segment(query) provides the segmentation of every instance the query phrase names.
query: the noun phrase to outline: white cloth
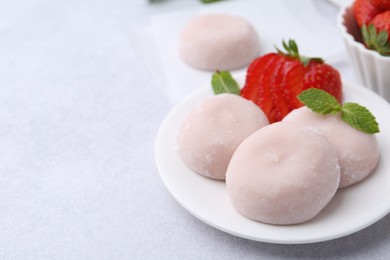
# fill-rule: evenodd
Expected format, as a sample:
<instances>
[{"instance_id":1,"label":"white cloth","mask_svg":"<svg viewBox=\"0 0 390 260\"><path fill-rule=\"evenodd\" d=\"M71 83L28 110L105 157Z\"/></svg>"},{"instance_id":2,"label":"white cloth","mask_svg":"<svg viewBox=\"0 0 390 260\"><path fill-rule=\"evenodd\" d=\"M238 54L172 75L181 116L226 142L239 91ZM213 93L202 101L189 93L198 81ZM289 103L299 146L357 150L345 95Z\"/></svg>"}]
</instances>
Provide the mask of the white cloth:
<instances>
[{"instance_id":1,"label":"white cloth","mask_svg":"<svg viewBox=\"0 0 390 260\"><path fill-rule=\"evenodd\" d=\"M216 5L204 6L194 0L169 0L150 6L144 1L64 0L55 1L37 0L0 1L0 259L230 259L315 258L384 259L389 258L390 234L390 217L385 218L367 229L342 239L316 244L286 246L254 242L223 233L203 223L188 213L175 202L164 187L154 163L154 140L161 122L172 105L163 93L170 98L177 98L167 93L168 86L163 69L172 70L164 61L160 62L156 46L162 44L160 39L154 39L149 15L166 14L190 8L213 9ZM314 50L303 37L303 31L296 34L292 31L273 35L277 45L282 37L295 37L308 54ZM336 10L328 5L329 17L327 30L334 31L333 22ZM312 1L301 1L298 5L313 7ZM293 11L285 7L283 12L293 17ZM225 4L239 3L244 0L230 0ZM301 20L296 20L302 26L309 25Z\"/></svg>"}]
</instances>

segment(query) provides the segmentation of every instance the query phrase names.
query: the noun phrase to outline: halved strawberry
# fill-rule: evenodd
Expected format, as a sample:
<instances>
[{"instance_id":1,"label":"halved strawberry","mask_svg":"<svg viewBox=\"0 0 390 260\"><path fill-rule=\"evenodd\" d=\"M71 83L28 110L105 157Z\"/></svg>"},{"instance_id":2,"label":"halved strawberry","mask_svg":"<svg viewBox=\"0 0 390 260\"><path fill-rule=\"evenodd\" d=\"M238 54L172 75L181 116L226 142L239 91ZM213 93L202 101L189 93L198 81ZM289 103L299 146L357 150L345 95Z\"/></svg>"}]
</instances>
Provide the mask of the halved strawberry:
<instances>
[{"instance_id":1,"label":"halved strawberry","mask_svg":"<svg viewBox=\"0 0 390 260\"><path fill-rule=\"evenodd\" d=\"M240 95L248 99L253 101L257 104L262 101L260 99L257 103L257 101L262 95L263 89L257 87L262 77L264 70L275 57L276 56L272 53L258 58L253 61L250 65L247 70L246 81L245 85L246 87L241 90Z\"/></svg>"},{"instance_id":2,"label":"halved strawberry","mask_svg":"<svg viewBox=\"0 0 390 260\"><path fill-rule=\"evenodd\" d=\"M285 61L282 68L277 72L275 76L276 80L272 86L275 90L273 98L273 109L274 113L270 115L271 119L270 118L271 122L276 122L282 120L292 109L297 107L301 105L299 101L294 93L299 93L302 88L303 84L302 80L295 80L302 78L304 73L304 67L299 60L286 56L284 56ZM299 102L299 104L295 104L295 101Z\"/></svg>"},{"instance_id":3,"label":"halved strawberry","mask_svg":"<svg viewBox=\"0 0 390 260\"><path fill-rule=\"evenodd\" d=\"M269 118L273 118L272 112L274 107L274 103L275 91L273 87L273 81L277 74L276 73L278 69L282 64L284 60L276 54L275 55L273 60L265 69L263 75L262 80L260 84L264 86L270 86L266 88L263 88L261 100L260 105L261 103L261 107L265 114L269 115Z\"/></svg>"},{"instance_id":4,"label":"halved strawberry","mask_svg":"<svg viewBox=\"0 0 390 260\"><path fill-rule=\"evenodd\" d=\"M271 84L271 88L273 100L272 99L273 104L279 104L276 106L272 106L270 113L270 117L275 119L275 121L279 121L290 111L289 108L288 99L287 99L282 86L284 79L284 73L291 65L291 59L287 57L283 58L285 59L281 59L280 65L276 68L274 72L275 76L274 76Z\"/></svg>"},{"instance_id":5,"label":"halved strawberry","mask_svg":"<svg viewBox=\"0 0 390 260\"><path fill-rule=\"evenodd\" d=\"M267 99L268 94L268 90L264 88L258 88L258 85L264 85L264 79L266 76L265 72L270 66L278 57L274 52L269 54L261 57L254 60L248 68L247 73L245 87L241 90L240 95L246 99L251 100L263 110L267 110L272 104L272 100Z\"/></svg>"},{"instance_id":6,"label":"halved strawberry","mask_svg":"<svg viewBox=\"0 0 390 260\"><path fill-rule=\"evenodd\" d=\"M305 89L312 87L323 89L333 95L341 102L341 82L339 73L330 66L326 64L320 58L308 58L300 55L296 43L291 39L287 45L284 41L283 45L287 52L286 54L278 49L278 53L271 53L257 59L249 66L245 85L240 94L243 97L253 101L263 110L271 123L279 121L292 110L303 105L296 97Z\"/></svg>"},{"instance_id":7,"label":"halved strawberry","mask_svg":"<svg viewBox=\"0 0 390 260\"><path fill-rule=\"evenodd\" d=\"M295 58L290 58L289 65L284 72L283 81L281 87L286 98L288 105L288 112L283 115L283 117L289 113L292 110L303 105L296 97L300 94L303 88L303 79L305 72L305 68L303 64L299 60Z\"/></svg>"}]
</instances>

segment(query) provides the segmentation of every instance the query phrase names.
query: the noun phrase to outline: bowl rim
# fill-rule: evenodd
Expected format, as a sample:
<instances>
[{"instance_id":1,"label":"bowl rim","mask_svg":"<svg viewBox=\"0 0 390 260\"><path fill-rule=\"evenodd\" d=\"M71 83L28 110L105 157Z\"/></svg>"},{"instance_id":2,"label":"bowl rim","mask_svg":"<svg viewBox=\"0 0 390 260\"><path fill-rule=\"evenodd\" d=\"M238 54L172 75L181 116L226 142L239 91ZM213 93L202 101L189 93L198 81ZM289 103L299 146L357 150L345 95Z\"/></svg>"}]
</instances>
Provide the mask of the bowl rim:
<instances>
[{"instance_id":1,"label":"bowl rim","mask_svg":"<svg viewBox=\"0 0 390 260\"><path fill-rule=\"evenodd\" d=\"M347 10L352 9L354 2L352 2L341 7L338 13L337 18L337 26L341 32L342 36L346 39L348 43L356 48L358 48L360 52L362 52L367 55L370 55L381 61L390 63L390 56L384 56L373 50L368 49L361 43L355 40L353 36L349 33L348 32L346 27L344 23L344 18L347 11Z\"/></svg>"}]
</instances>

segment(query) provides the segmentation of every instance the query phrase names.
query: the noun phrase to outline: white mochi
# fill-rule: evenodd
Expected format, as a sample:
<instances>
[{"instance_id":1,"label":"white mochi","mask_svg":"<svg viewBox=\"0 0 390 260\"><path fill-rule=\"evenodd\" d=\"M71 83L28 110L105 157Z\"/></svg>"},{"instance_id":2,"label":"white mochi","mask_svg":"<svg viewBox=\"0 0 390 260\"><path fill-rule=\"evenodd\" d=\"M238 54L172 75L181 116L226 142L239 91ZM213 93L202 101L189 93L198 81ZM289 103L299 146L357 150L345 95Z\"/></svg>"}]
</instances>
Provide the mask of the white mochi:
<instances>
[{"instance_id":1,"label":"white mochi","mask_svg":"<svg viewBox=\"0 0 390 260\"><path fill-rule=\"evenodd\" d=\"M367 134L355 129L343 121L339 115L320 115L312 111L306 107L302 107L289 113L282 121L294 122L298 122L318 128L328 139L334 146L337 152L341 169L341 176L339 188L341 188L349 186L360 181L366 177L373 171L377 164L379 159L379 150L377 140L375 135Z\"/></svg>"},{"instance_id":2,"label":"white mochi","mask_svg":"<svg viewBox=\"0 0 390 260\"><path fill-rule=\"evenodd\" d=\"M209 97L200 102L186 117L181 124L178 136L178 152L185 164L196 172L204 176L215 179L224 180L227 167L232 155L240 143L251 134L262 127L269 124L267 118L261 109L252 102L245 99L237 95L229 94L222 94Z\"/></svg>"},{"instance_id":3,"label":"white mochi","mask_svg":"<svg viewBox=\"0 0 390 260\"><path fill-rule=\"evenodd\" d=\"M241 143L234 154L228 167L226 181L228 194L235 208L243 215L251 219L265 223L281 225L302 223L316 216L329 202L337 191L340 177L340 169L335 149L319 130L293 123L279 122L265 127L257 131Z\"/></svg>"},{"instance_id":4,"label":"white mochi","mask_svg":"<svg viewBox=\"0 0 390 260\"><path fill-rule=\"evenodd\" d=\"M226 14L213 14L211 15L205 15L196 17L188 23L182 32L179 43L179 50L181 58L184 62L190 66L200 69L213 71L218 70L231 70L243 67L251 62L259 54L259 40L256 32L250 23L246 20L240 17Z\"/></svg>"}]
</instances>

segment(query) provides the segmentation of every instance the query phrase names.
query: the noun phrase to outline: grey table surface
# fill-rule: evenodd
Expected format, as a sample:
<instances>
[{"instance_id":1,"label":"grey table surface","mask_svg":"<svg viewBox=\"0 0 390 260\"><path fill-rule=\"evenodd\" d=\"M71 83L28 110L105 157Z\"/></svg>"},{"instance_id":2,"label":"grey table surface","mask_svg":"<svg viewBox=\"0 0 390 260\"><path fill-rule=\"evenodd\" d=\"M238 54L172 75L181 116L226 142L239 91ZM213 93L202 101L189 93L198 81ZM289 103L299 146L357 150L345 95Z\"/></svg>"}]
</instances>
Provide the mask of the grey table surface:
<instances>
[{"instance_id":1,"label":"grey table surface","mask_svg":"<svg viewBox=\"0 0 390 260\"><path fill-rule=\"evenodd\" d=\"M150 24L150 15L182 8L191 8L200 5L196 0L170 0L149 7L144 1L114 0L110 1L66 0L20 0L8 1L0 0L0 259L388 259L390 255L390 215L369 227L349 236L325 242L302 245L283 245L262 243L239 238L212 228L185 211L170 195L161 181L154 160L155 138L160 124L172 105L160 86L167 84L157 52Z\"/></svg>"}]
</instances>

